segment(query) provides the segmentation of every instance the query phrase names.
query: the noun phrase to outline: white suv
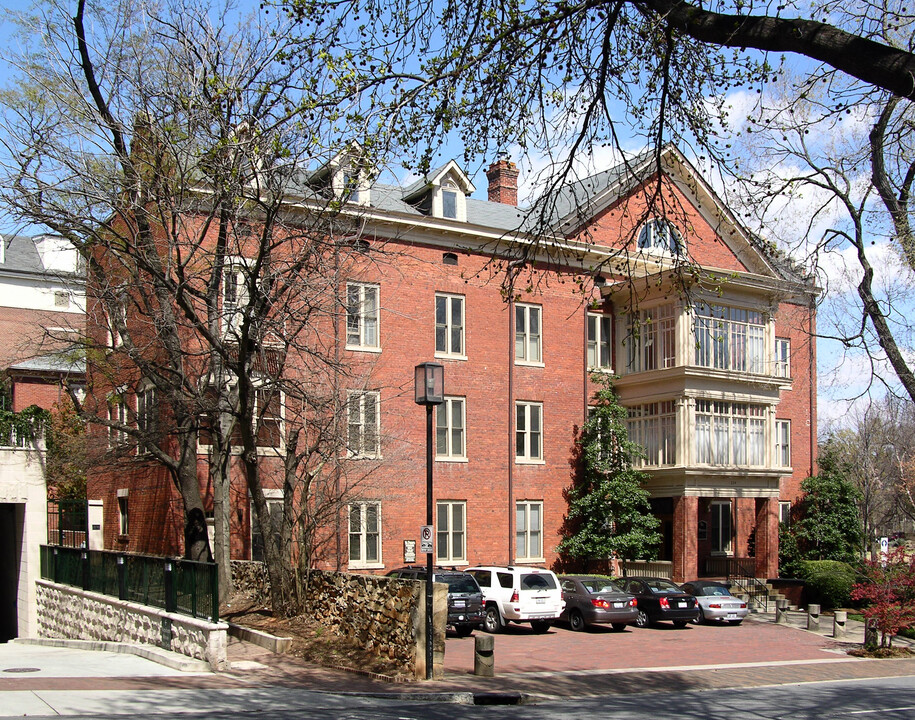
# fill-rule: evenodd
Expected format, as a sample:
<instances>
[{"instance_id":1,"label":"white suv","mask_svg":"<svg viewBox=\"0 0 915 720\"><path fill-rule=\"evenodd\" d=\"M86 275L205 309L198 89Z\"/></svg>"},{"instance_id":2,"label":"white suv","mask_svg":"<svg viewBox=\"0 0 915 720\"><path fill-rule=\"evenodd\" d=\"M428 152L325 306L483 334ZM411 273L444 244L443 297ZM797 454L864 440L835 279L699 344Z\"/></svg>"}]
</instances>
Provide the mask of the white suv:
<instances>
[{"instance_id":1,"label":"white suv","mask_svg":"<svg viewBox=\"0 0 915 720\"><path fill-rule=\"evenodd\" d=\"M482 590L486 612L482 627L488 632L497 633L509 622L530 622L534 632L544 632L559 618L564 606L560 584L557 577L552 571L540 568L509 566L505 567L486 566L465 569L476 579Z\"/></svg>"}]
</instances>

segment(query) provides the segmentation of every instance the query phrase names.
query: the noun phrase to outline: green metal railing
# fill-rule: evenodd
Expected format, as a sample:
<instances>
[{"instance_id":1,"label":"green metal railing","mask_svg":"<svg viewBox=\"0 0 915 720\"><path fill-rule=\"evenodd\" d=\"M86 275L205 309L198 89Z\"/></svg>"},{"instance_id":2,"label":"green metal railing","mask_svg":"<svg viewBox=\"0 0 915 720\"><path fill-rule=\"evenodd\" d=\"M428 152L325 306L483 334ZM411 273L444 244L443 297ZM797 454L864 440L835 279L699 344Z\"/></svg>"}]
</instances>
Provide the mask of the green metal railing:
<instances>
[{"instance_id":1,"label":"green metal railing","mask_svg":"<svg viewBox=\"0 0 915 720\"><path fill-rule=\"evenodd\" d=\"M129 601L160 608L170 612L218 621L218 577L216 564L178 559L67 547L42 545L41 550L41 578Z\"/></svg>"},{"instance_id":2,"label":"green metal railing","mask_svg":"<svg viewBox=\"0 0 915 720\"><path fill-rule=\"evenodd\" d=\"M88 529L88 506L86 500L65 500L49 499L47 505L49 542L61 546L76 548L83 548L87 547Z\"/></svg>"}]
</instances>

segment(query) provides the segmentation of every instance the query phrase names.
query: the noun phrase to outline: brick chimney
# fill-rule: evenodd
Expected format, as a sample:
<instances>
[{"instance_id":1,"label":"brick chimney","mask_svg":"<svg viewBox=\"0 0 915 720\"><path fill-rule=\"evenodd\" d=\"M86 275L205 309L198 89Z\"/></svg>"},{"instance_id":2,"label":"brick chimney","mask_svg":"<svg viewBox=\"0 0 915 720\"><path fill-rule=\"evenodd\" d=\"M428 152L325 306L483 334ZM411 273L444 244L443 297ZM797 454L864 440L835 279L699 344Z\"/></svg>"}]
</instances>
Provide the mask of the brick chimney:
<instances>
[{"instance_id":1,"label":"brick chimney","mask_svg":"<svg viewBox=\"0 0 915 720\"><path fill-rule=\"evenodd\" d=\"M517 181L519 173L515 164L505 159L494 162L487 170L486 175L489 181L488 190L488 201L506 204L517 206Z\"/></svg>"}]
</instances>

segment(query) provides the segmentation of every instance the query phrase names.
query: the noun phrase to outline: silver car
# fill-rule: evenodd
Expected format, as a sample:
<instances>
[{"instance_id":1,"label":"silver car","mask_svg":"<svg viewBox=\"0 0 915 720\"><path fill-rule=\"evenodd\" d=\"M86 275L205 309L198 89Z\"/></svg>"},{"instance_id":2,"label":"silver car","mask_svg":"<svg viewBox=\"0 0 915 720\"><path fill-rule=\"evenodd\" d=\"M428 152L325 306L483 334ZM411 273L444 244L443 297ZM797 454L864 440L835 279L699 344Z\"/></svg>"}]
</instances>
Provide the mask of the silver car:
<instances>
[{"instance_id":1,"label":"silver car","mask_svg":"<svg viewBox=\"0 0 915 720\"><path fill-rule=\"evenodd\" d=\"M749 613L747 603L740 599L731 595L727 587L721 583L710 581L697 580L681 584L683 590L697 598L699 609L698 623L726 623L738 626Z\"/></svg>"}]
</instances>

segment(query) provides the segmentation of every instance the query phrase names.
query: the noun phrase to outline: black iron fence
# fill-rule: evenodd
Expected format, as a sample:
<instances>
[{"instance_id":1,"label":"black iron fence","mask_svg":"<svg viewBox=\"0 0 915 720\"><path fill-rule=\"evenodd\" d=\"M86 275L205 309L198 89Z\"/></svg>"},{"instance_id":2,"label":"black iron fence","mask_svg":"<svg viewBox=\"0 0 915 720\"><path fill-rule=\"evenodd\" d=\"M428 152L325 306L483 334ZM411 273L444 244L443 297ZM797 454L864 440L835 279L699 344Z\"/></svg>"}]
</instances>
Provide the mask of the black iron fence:
<instances>
[{"instance_id":1,"label":"black iron fence","mask_svg":"<svg viewBox=\"0 0 915 720\"><path fill-rule=\"evenodd\" d=\"M732 589L736 589L747 596L748 602L758 609L768 611L770 589L756 578L756 557L721 557L710 557L706 561L706 577L725 577L730 584Z\"/></svg>"},{"instance_id":2,"label":"black iron fence","mask_svg":"<svg viewBox=\"0 0 915 720\"><path fill-rule=\"evenodd\" d=\"M70 547L42 545L41 550L41 574L44 579L125 600L147 605L197 618L205 618L217 623L219 614L217 567L215 563L206 563L174 558L167 558Z\"/></svg>"},{"instance_id":3,"label":"black iron fence","mask_svg":"<svg viewBox=\"0 0 915 720\"><path fill-rule=\"evenodd\" d=\"M49 543L65 547L78 548L85 548L88 544L88 505L86 500L61 500L49 499L47 504L48 522L48 539Z\"/></svg>"}]
</instances>

